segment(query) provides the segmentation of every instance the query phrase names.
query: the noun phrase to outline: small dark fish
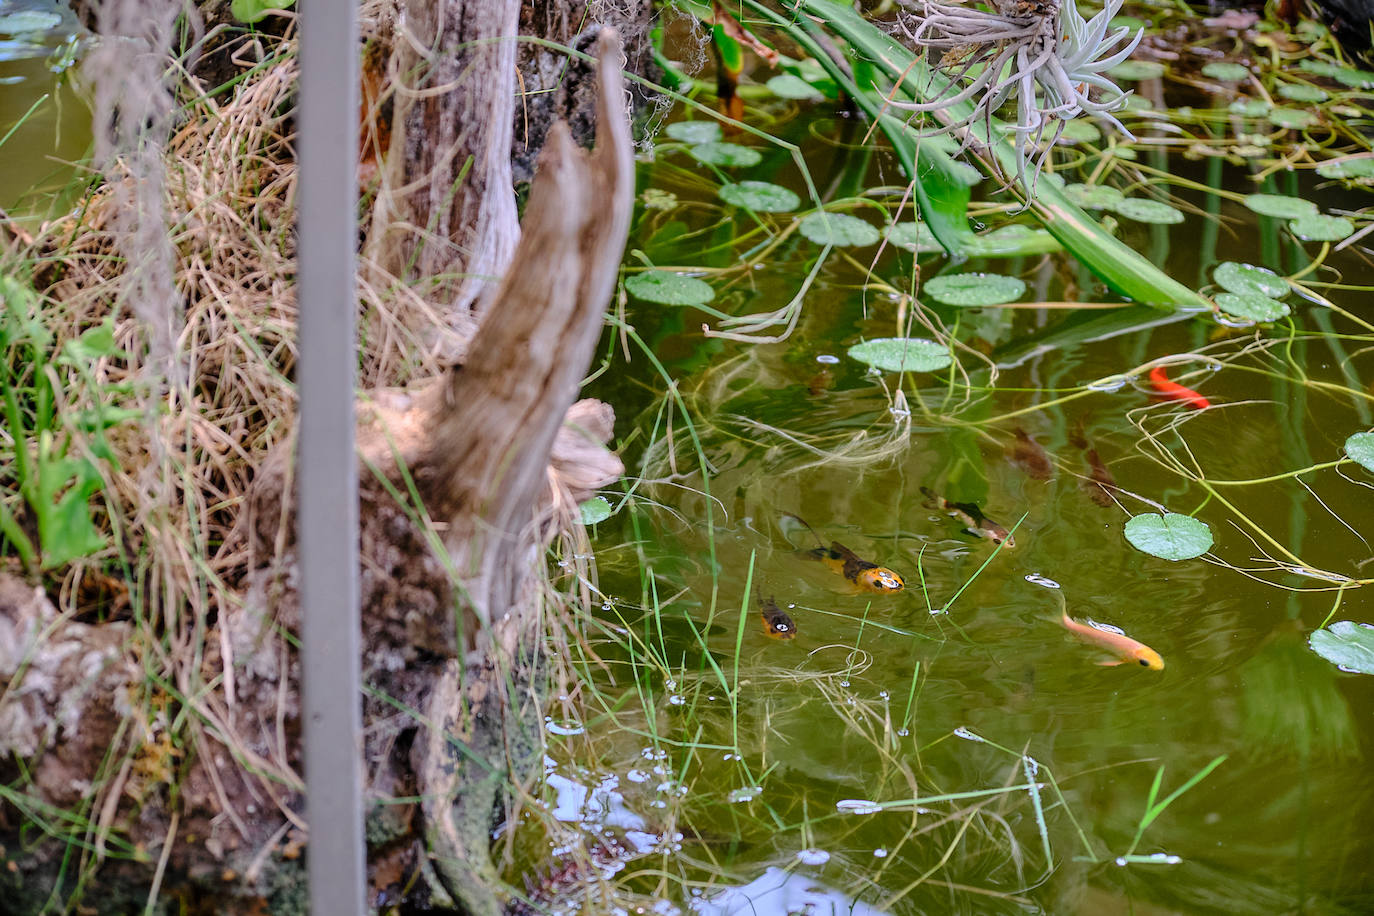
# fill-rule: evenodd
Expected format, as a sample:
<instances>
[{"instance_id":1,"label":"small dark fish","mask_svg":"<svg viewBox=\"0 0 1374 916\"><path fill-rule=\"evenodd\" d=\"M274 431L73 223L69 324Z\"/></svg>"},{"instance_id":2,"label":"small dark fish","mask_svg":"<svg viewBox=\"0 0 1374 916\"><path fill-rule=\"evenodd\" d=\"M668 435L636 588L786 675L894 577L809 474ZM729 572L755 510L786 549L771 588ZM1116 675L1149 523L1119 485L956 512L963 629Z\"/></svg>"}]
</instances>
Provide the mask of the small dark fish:
<instances>
[{"instance_id":1,"label":"small dark fish","mask_svg":"<svg viewBox=\"0 0 1374 916\"><path fill-rule=\"evenodd\" d=\"M985 516L977 505L970 503L953 503L936 494L928 488L920 487L921 492L928 498L925 505L930 508L946 511L949 515L963 522L966 526L965 531L974 536L985 538L1008 549L1016 547L1015 539L1008 529Z\"/></svg>"},{"instance_id":2,"label":"small dark fish","mask_svg":"<svg viewBox=\"0 0 1374 916\"><path fill-rule=\"evenodd\" d=\"M1054 474L1053 463L1047 451L1023 429L1018 427L1013 431L1016 438L1011 450L1010 460L1019 467L1033 480L1049 480Z\"/></svg>"},{"instance_id":3,"label":"small dark fish","mask_svg":"<svg viewBox=\"0 0 1374 916\"><path fill-rule=\"evenodd\" d=\"M808 383L808 393L814 397L820 397L826 394L835 384L835 378L830 369L823 367L812 376Z\"/></svg>"},{"instance_id":4,"label":"small dark fish","mask_svg":"<svg viewBox=\"0 0 1374 916\"><path fill-rule=\"evenodd\" d=\"M780 640L790 640L795 638L797 630L795 624L790 616L777 605L773 597L765 599L760 599L760 614L765 634L772 638Z\"/></svg>"},{"instance_id":5,"label":"small dark fish","mask_svg":"<svg viewBox=\"0 0 1374 916\"><path fill-rule=\"evenodd\" d=\"M876 593L891 593L904 590L904 581L900 575L890 569L864 559L837 541L832 541L828 548L805 521L794 515L784 514L780 520L780 526L789 542L806 556L820 561L860 589ZM816 542L817 546L809 549L797 544L793 537L803 527Z\"/></svg>"},{"instance_id":6,"label":"small dark fish","mask_svg":"<svg viewBox=\"0 0 1374 916\"><path fill-rule=\"evenodd\" d=\"M1111 493L1118 488L1113 476L1100 457L1096 449L1089 449L1084 453L1090 469L1090 479L1082 482L1083 487L1092 501L1099 506L1108 507L1113 505L1115 501Z\"/></svg>"}]
</instances>

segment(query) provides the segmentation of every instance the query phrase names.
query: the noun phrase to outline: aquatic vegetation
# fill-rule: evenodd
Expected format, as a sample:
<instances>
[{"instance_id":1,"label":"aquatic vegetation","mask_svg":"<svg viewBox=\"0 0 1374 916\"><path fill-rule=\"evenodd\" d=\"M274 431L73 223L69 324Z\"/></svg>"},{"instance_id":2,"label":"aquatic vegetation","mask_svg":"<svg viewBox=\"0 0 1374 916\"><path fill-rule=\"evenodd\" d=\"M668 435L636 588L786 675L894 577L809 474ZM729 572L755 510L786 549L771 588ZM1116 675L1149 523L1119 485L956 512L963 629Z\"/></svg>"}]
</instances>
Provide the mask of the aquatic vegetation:
<instances>
[{"instance_id":1,"label":"aquatic vegetation","mask_svg":"<svg viewBox=\"0 0 1374 916\"><path fill-rule=\"evenodd\" d=\"M1374 626L1367 624L1359 624L1349 621L1337 621L1324 628L1315 630L1309 637L1309 644L1314 651L1344 671L1368 674L1374 674Z\"/></svg>"}]
</instances>

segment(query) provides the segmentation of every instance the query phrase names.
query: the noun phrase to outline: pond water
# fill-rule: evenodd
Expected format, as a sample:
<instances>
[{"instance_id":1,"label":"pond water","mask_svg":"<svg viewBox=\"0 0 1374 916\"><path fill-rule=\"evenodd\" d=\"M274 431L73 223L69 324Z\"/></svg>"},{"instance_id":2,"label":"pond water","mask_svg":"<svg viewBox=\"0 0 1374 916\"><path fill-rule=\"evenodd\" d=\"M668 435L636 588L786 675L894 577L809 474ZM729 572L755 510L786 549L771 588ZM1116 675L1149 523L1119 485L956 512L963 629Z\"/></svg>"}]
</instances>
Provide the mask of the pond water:
<instances>
[{"instance_id":1,"label":"pond water","mask_svg":"<svg viewBox=\"0 0 1374 916\"><path fill-rule=\"evenodd\" d=\"M590 393L614 403L630 478L593 537L603 601L582 667L589 685L551 730L549 769L560 788L557 815L611 844L592 855L627 890L697 913L1354 913L1374 910L1374 785L1369 778L1374 677L1343 672L1308 648L1309 633L1333 619L1374 620L1358 583L1374 575L1372 475L1343 456L1346 437L1370 428L1374 355L1367 303L1374 269L1359 244L1328 252L1234 199L1257 191L1303 197L1328 213L1367 206L1367 191L1238 159L1189 159L1143 141L1138 162L1168 173L1182 223L1150 226L1117 217L1121 237L1192 288L1207 288L1219 261L1237 261L1300 277L1325 303L1288 296L1292 317L1256 326L1122 303L1064 252L964 262L873 244L824 250L795 230L793 213L751 215L716 198L722 180L766 179L806 195L806 181L785 149L744 135L725 138L763 153L758 165L714 171L666 136L644 166L629 266L687 270L713 287L712 311L624 298ZM863 128L824 104L798 107L760 102L767 132L798 145L815 186L876 227L896 218L904 183L893 159L859 150ZM788 514L906 580L900 594L864 594L787 540ZM1215 544L1199 558L1171 562L1142 553L1122 535L1129 517L1165 509L1206 522ZM847 355L862 340L906 335L954 341L955 371L881 373ZM937 303L913 281L970 270L1019 277L1029 289L1012 308L963 309ZM1059 625L1055 583L1073 615L1115 625L1162 655L1164 670L1096 664L1101 655ZM813 275L794 331L781 342L753 343L704 336L702 325L786 306ZM961 532L962 522L930 507L923 487L1015 528L1013 550ZM1105 165L1093 143L1063 172L1071 183L1093 176L1140 195L1129 161ZM1146 372L1157 363L1212 402L1206 411L1155 397ZM1034 225L986 180L973 191L980 223ZM770 596L795 622L795 639L770 638L758 608ZM1120 490L1094 488L1092 449ZM1154 81L1152 90L1207 104L1194 90ZM1049 463L1016 454L1026 436L1044 449Z\"/></svg>"}]
</instances>

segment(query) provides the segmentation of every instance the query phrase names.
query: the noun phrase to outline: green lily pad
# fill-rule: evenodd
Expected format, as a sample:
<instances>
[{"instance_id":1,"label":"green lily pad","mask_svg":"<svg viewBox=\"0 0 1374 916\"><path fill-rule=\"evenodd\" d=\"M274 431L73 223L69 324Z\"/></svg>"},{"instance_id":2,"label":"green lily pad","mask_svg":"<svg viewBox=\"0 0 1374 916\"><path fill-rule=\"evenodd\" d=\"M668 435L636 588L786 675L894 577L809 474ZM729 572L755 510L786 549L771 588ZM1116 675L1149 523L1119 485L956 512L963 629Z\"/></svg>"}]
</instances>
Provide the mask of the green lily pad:
<instances>
[{"instance_id":1,"label":"green lily pad","mask_svg":"<svg viewBox=\"0 0 1374 916\"><path fill-rule=\"evenodd\" d=\"M1161 63L1156 61L1126 60L1106 72L1113 80L1128 81L1137 81L1157 78L1163 75L1166 67Z\"/></svg>"},{"instance_id":2,"label":"green lily pad","mask_svg":"<svg viewBox=\"0 0 1374 916\"><path fill-rule=\"evenodd\" d=\"M699 279L659 270L651 270L626 279L625 288L637 298L645 301L669 305L689 306L705 304L714 298L714 290L709 284Z\"/></svg>"},{"instance_id":3,"label":"green lily pad","mask_svg":"<svg viewBox=\"0 0 1374 916\"><path fill-rule=\"evenodd\" d=\"M1307 200L1291 196L1268 194L1250 194L1245 197L1244 204L1252 211L1265 216L1288 219L1294 219L1318 214L1317 204Z\"/></svg>"},{"instance_id":4,"label":"green lily pad","mask_svg":"<svg viewBox=\"0 0 1374 916\"><path fill-rule=\"evenodd\" d=\"M1082 142L1092 143L1100 140L1102 136L1100 129L1089 121L1076 119L1066 122L1059 138L1060 143L1070 144Z\"/></svg>"},{"instance_id":5,"label":"green lily pad","mask_svg":"<svg viewBox=\"0 0 1374 916\"><path fill-rule=\"evenodd\" d=\"M1150 513L1136 516L1127 521L1124 527L1125 536L1131 544L1141 551L1166 560L1177 561L1195 558L1207 552L1213 546L1213 534L1205 523L1193 518L1175 513L1157 514Z\"/></svg>"},{"instance_id":6,"label":"green lily pad","mask_svg":"<svg viewBox=\"0 0 1374 916\"><path fill-rule=\"evenodd\" d=\"M722 132L719 123L712 121L681 121L668 124L664 132L671 138L689 144L699 144L721 140Z\"/></svg>"},{"instance_id":7,"label":"green lily pad","mask_svg":"<svg viewBox=\"0 0 1374 916\"><path fill-rule=\"evenodd\" d=\"M1264 117L1269 111L1271 107L1269 103L1261 99L1246 98L1233 101L1227 108L1231 113L1250 118Z\"/></svg>"},{"instance_id":8,"label":"green lily pad","mask_svg":"<svg viewBox=\"0 0 1374 916\"><path fill-rule=\"evenodd\" d=\"M1362 432L1350 436L1343 445L1347 456L1374 474L1374 433Z\"/></svg>"},{"instance_id":9,"label":"green lily pad","mask_svg":"<svg viewBox=\"0 0 1374 916\"><path fill-rule=\"evenodd\" d=\"M1329 98L1329 93L1318 87L1304 83L1294 83L1279 86L1277 91L1279 95L1288 100L1309 103L1319 103L1325 101Z\"/></svg>"},{"instance_id":10,"label":"green lily pad","mask_svg":"<svg viewBox=\"0 0 1374 916\"><path fill-rule=\"evenodd\" d=\"M1239 81L1247 78L1250 72L1248 68L1237 63L1221 61L1214 61L1203 66L1201 70L1202 75L1215 79L1225 81Z\"/></svg>"},{"instance_id":11,"label":"green lily pad","mask_svg":"<svg viewBox=\"0 0 1374 916\"><path fill-rule=\"evenodd\" d=\"M1300 109L1275 108L1269 111L1266 117L1269 122L1278 127L1299 130L1309 127L1317 121L1317 116L1311 111Z\"/></svg>"},{"instance_id":12,"label":"green lily pad","mask_svg":"<svg viewBox=\"0 0 1374 916\"><path fill-rule=\"evenodd\" d=\"M1316 653L1345 671L1355 673L1374 674L1374 625L1338 620L1327 628L1314 631L1309 638L1309 645Z\"/></svg>"},{"instance_id":13,"label":"green lily pad","mask_svg":"<svg viewBox=\"0 0 1374 916\"><path fill-rule=\"evenodd\" d=\"M1114 187L1103 185L1090 186L1079 183L1066 185L1063 190L1072 202L1085 209L1091 209L1100 210L1113 208L1116 204L1125 199L1123 194Z\"/></svg>"},{"instance_id":14,"label":"green lily pad","mask_svg":"<svg viewBox=\"0 0 1374 916\"><path fill-rule=\"evenodd\" d=\"M20 10L0 16L0 33L11 35L17 35L25 33L42 32L55 28L62 23L62 15L53 12L33 10Z\"/></svg>"},{"instance_id":15,"label":"green lily pad","mask_svg":"<svg viewBox=\"0 0 1374 916\"><path fill-rule=\"evenodd\" d=\"M1227 292L1216 295L1215 299L1218 306L1229 314L1254 321L1273 321L1290 314L1290 309L1286 304L1259 293L1239 293Z\"/></svg>"},{"instance_id":16,"label":"green lily pad","mask_svg":"<svg viewBox=\"0 0 1374 916\"><path fill-rule=\"evenodd\" d=\"M1176 208L1162 202L1140 198L1125 198L1112 205L1110 209L1122 216L1141 222L1163 225L1176 224L1184 221L1184 214Z\"/></svg>"},{"instance_id":17,"label":"green lily pad","mask_svg":"<svg viewBox=\"0 0 1374 916\"><path fill-rule=\"evenodd\" d=\"M880 238L879 230L871 224L854 216L818 211L809 214L802 218L799 225L799 230L804 237L818 244L840 246L865 246L875 244Z\"/></svg>"},{"instance_id":18,"label":"green lily pad","mask_svg":"<svg viewBox=\"0 0 1374 916\"><path fill-rule=\"evenodd\" d=\"M1317 168L1317 173L1324 178L1335 179L1374 179L1374 157L1366 156L1365 157L1353 158L1324 163Z\"/></svg>"},{"instance_id":19,"label":"green lily pad","mask_svg":"<svg viewBox=\"0 0 1374 916\"><path fill-rule=\"evenodd\" d=\"M1309 215L1289 221L1289 229L1300 239L1306 241L1338 241L1346 238L1354 233L1354 224L1348 218L1323 215Z\"/></svg>"},{"instance_id":20,"label":"green lily pad","mask_svg":"<svg viewBox=\"0 0 1374 916\"><path fill-rule=\"evenodd\" d=\"M1274 299L1287 295L1290 288L1285 280L1270 270L1260 267L1230 261L1219 264L1214 271L1213 278L1216 283L1231 293L1243 295L1256 294Z\"/></svg>"},{"instance_id":21,"label":"green lily pad","mask_svg":"<svg viewBox=\"0 0 1374 916\"><path fill-rule=\"evenodd\" d=\"M766 83L767 88L775 95L781 98L799 100L820 100L824 95L804 79L791 74L780 74L769 79Z\"/></svg>"},{"instance_id":22,"label":"green lily pad","mask_svg":"<svg viewBox=\"0 0 1374 916\"><path fill-rule=\"evenodd\" d=\"M1010 224L980 235L966 244L966 253L972 257L1008 257L1048 253L1061 250L1062 246L1047 230L1033 228L1020 224Z\"/></svg>"},{"instance_id":23,"label":"green lily pad","mask_svg":"<svg viewBox=\"0 0 1374 916\"><path fill-rule=\"evenodd\" d=\"M800 204L800 198L793 192L776 184L760 181L744 181L737 183L723 185L718 191L718 196L728 204L758 212L785 212L797 209Z\"/></svg>"},{"instance_id":24,"label":"green lily pad","mask_svg":"<svg viewBox=\"0 0 1374 916\"><path fill-rule=\"evenodd\" d=\"M942 247L935 239L929 228L919 221L890 224L884 227L883 234L890 243L915 253L943 251Z\"/></svg>"},{"instance_id":25,"label":"green lily pad","mask_svg":"<svg viewBox=\"0 0 1374 916\"><path fill-rule=\"evenodd\" d=\"M851 358L886 371L910 372L932 372L948 367L953 361L947 346L932 340L917 338L878 338L849 347L848 354Z\"/></svg>"},{"instance_id":26,"label":"green lily pad","mask_svg":"<svg viewBox=\"0 0 1374 916\"><path fill-rule=\"evenodd\" d=\"M688 153L701 162L718 166L737 167L746 167L757 165L762 159L762 155L756 150L733 143L717 141L712 141L691 146Z\"/></svg>"},{"instance_id":27,"label":"green lily pad","mask_svg":"<svg viewBox=\"0 0 1374 916\"><path fill-rule=\"evenodd\" d=\"M942 275L930 279L923 286L924 291L938 301L949 305L964 306L987 306L1012 302L1025 293L1025 283L1019 278L1001 275L972 272Z\"/></svg>"},{"instance_id":28,"label":"green lily pad","mask_svg":"<svg viewBox=\"0 0 1374 916\"><path fill-rule=\"evenodd\" d=\"M604 498L597 496L579 504L581 519L584 525L593 525L610 518L613 513L610 503Z\"/></svg>"}]
</instances>

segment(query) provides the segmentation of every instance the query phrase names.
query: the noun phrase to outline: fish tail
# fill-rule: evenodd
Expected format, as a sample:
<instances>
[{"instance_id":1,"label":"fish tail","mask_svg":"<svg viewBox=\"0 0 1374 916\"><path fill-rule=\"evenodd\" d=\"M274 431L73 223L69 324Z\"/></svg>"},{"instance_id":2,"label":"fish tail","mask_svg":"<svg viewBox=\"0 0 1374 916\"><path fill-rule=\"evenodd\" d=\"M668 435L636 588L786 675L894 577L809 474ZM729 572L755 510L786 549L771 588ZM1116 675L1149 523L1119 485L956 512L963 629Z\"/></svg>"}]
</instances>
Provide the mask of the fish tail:
<instances>
[{"instance_id":1,"label":"fish tail","mask_svg":"<svg viewBox=\"0 0 1374 916\"><path fill-rule=\"evenodd\" d=\"M807 549L807 545L798 542L798 538L803 528L814 539L816 546L824 548L824 543L812 528L801 517L788 513L782 513L778 522L778 526L787 542L796 549Z\"/></svg>"},{"instance_id":2,"label":"fish tail","mask_svg":"<svg viewBox=\"0 0 1374 916\"><path fill-rule=\"evenodd\" d=\"M922 495L927 498L923 504L926 508L936 509L944 508L944 500L926 486L922 486L918 488Z\"/></svg>"}]
</instances>

